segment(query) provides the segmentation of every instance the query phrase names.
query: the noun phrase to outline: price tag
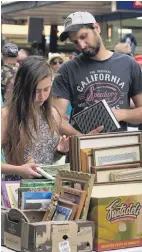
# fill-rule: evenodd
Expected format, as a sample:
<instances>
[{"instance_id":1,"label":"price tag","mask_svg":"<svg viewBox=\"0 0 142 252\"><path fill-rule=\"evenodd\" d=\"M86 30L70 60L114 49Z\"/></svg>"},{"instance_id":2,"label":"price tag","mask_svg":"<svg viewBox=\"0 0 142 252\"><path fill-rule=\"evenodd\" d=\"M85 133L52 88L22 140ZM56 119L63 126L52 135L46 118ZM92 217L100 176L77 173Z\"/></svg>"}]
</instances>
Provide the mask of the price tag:
<instances>
[{"instance_id":1,"label":"price tag","mask_svg":"<svg viewBox=\"0 0 142 252\"><path fill-rule=\"evenodd\" d=\"M59 245L59 251L62 252L71 252L71 249L69 245L69 241L62 241L64 242L60 242Z\"/></svg>"}]
</instances>

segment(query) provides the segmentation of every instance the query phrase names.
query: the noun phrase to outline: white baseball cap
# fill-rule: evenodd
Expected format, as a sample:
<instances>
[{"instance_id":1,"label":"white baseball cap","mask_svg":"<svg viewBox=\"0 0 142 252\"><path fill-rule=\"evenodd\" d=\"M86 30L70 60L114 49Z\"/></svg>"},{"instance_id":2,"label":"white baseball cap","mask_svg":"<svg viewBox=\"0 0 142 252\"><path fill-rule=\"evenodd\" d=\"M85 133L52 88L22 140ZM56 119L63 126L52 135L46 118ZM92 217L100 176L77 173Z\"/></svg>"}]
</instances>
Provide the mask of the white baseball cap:
<instances>
[{"instance_id":1,"label":"white baseball cap","mask_svg":"<svg viewBox=\"0 0 142 252\"><path fill-rule=\"evenodd\" d=\"M61 41L65 41L68 37L68 32L71 31L77 31L86 24L92 24L96 23L96 21L92 14L91 14L88 12L83 12L79 11L81 12L76 12L71 14L66 18L64 26L64 31L61 33L60 38Z\"/></svg>"}]
</instances>

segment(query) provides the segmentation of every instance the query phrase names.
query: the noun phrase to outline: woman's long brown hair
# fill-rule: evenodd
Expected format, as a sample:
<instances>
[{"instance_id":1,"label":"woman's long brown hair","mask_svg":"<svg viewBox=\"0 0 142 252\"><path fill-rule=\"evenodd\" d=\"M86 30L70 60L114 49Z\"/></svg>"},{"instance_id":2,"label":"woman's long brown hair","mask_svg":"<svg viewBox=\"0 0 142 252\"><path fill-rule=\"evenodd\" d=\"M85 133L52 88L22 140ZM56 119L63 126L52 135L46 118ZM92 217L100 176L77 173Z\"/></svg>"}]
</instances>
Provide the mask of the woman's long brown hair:
<instances>
[{"instance_id":1,"label":"woman's long brown hair","mask_svg":"<svg viewBox=\"0 0 142 252\"><path fill-rule=\"evenodd\" d=\"M36 94L36 89L38 82L51 75L51 71L46 61L43 57L39 56L28 56L22 63L17 72L16 76L12 96L8 108L8 120L6 132L2 146L7 161L11 164L20 165L24 163L24 156L25 144L27 140L32 144L33 134L33 129L38 135L37 116L37 110L35 102ZM58 131L57 126L52 114L51 101L51 91L48 98L41 107L40 109L44 118L47 122L52 133Z\"/></svg>"}]
</instances>

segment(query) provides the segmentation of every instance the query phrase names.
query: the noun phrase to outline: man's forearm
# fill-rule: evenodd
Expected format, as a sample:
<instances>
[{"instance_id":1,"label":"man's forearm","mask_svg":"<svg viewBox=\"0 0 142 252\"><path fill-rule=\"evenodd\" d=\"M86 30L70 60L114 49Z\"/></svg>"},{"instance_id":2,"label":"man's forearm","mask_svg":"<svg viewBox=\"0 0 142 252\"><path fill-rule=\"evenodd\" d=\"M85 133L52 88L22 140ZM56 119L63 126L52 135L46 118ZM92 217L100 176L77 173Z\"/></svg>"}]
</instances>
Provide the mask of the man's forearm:
<instances>
[{"instance_id":1,"label":"man's forearm","mask_svg":"<svg viewBox=\"0 0 142 252\"><path fill-rule=\"evenodd\" d=\"M142 107L138 107L140 108L137 108L129 110L122 109L118 110L115 110L115 113L114 113L118 121L123 121L133 124L141 124L142 122Z\"/></svg>"},{"instance_id":2,"label":"man's forearm","mask_svg":"<svg viewBox=\"0 0 142 252\"><path fill-rule=\"evenodd\" d=\"M63 135L69 136L76 135L81 135L81 133L75 129L70 125L68 121L62 118L62 122L60 130L60 134Z\"/></svg>"}]
</instances>

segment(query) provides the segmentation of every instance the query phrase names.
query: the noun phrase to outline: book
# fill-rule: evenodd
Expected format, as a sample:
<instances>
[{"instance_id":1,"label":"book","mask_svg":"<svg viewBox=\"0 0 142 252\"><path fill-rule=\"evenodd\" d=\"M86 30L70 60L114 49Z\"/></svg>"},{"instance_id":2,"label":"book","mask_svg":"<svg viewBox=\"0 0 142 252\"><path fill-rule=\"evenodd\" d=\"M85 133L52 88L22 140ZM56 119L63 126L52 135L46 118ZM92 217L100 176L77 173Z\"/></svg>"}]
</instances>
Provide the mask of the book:
<instances>
[{"instance_id":1,"label":"book","mask_svg":"<svg viewBox=\"0 0 142 252\"><path fill-rule=\"evenodd\" d=\"M102 251L114 249L118 249L125 248L129 247L142 246L142 227L141 223L142 215L142 181L131 181L127 182L119 182L119 185L115 182L103 184L104 183L99 184L95 183L92 192L92 196L87 220L93 221L95 225L94 246L94 251Z\"/></svg>"},{"instance_id":2,"label":"book","mask_svg":"<svg viewBox=\"0 0 142 252\"><path fill-rule=\"evenodd\" d=\"M44 171L51 175L51 176L56 177L56 175L59 169L60 170L65 170L70 171L70 163L66 163L62 165L52 164L54 165L48 165L44 164L40 165L40 168Z\"/></svg>"},{"instance_id":3,"label":"book","mask_svg":"<svg viewBox=\"0 0 142 252\"><path fill-rule=\"evenodd\" d=\"M48 185L50 186L42 187L24 187L18 188L18 208L21 209L22 199L22 193L25 192L52 192L54 187L54 185Z\"/></svg>"},{"instance_id":4,"label":"book","mask_svg":"<svg viewBox=\"0 0 142 252\"><path fill-rule=\"evenodd\" d=\"M49 181L46 179L21 179L20 183L20 187L46 187L46 186L48 187L50 185L54 185L54 182L53 181Z\"/></svg>"},{"instance_id":5,"label":"book","mask_svg":"<svg viewBox=\"0 0 142 252\"><path fill-rule=\"evenodd\" d=\"M104 126L104 128L103 132L110 132L116 130L120 128L120 124L119 123L115 117L112 111L105 100L101 100L103 101L98 102L93 105L74 115L72 118L75 122L79 128L81 133L83 134L87 134L88 133L94 129L102 125Z\"/></svg>"},{"instance_id":6,"label":"book","mask_svg":"<svg viewBox=\"0 0 142 252\"><path fill-rule=\"evenodd\" d=\"M18 201L18 189L20 186L20 181L2 181L1 184L3 200L6 208L7 207L10 208L17 207Z\"/></svg>"},{"instance_id":7,"label":"book","mask_svg":"<svg viewBox=\"0 0 142 252\"><path fill-rule=\"evenodd\" d=\"M51 192L47 192L43 191L45 192L22 192L21 209L34 209L45 208L43 207L47 208L51 200L52 193Z\"/></svg>"}]
</instances>

